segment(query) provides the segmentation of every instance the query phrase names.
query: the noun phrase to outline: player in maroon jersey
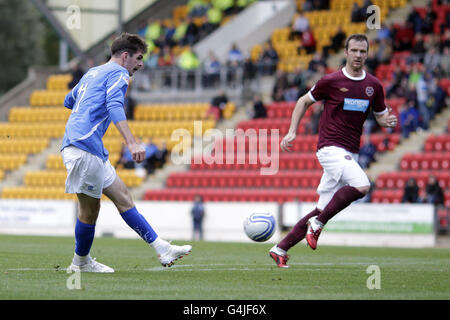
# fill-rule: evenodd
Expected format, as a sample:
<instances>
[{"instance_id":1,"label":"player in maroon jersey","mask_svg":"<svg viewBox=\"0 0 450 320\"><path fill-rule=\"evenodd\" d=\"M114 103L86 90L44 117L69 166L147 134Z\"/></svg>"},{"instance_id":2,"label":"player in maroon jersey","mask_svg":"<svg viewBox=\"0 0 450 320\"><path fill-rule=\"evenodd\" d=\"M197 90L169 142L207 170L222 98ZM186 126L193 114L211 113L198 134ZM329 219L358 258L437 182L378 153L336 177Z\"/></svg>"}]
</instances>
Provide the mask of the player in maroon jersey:
<instances>
[{"instance_id":1,"label":"player in maroon jersey","mask_svg":"<svg viewBox=\"0 0 450 320\"><path fill-rule=\"evenodd\" d=\"M282 240L270 250L269 254L275 261L278 267L289 267L286 263L289 257L286 252L305 237L308 244L312 249L316 249L318 238L325 224L335 215L356 200L361 198L368 193L370 186L369 179L357 161L363 125L371 108L380 127L393 128L397 125L397 118L385 104L383 88L379 80L365 71L363 67L368 54L369 44L367 37L362 34L353 34L347 38L345 45L346 65L341 70L324 76L314 85L308 93L299 98L293 111L289 131L281 142L281 151L289 151L296 136L297 128L308 107L317 101L324 100L324 110L319 121L319 136L316 156L323 168L323 174L317 190L319 198L316 208L300 220Z\"/></svg>"}]
</instances>

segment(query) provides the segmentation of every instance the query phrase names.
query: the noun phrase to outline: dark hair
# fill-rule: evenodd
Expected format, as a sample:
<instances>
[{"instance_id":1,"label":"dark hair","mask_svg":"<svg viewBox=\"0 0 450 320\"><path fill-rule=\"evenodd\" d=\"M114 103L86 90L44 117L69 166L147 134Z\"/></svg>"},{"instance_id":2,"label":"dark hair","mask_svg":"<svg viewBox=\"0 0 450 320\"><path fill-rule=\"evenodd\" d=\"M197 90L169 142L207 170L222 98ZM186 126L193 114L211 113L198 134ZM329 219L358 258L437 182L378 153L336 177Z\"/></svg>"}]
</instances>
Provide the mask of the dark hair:
<instances>
[{"instance_id":1,"label":"dark hair","mask_svg":"<svg viewBox=\"0 0 450 320\"><path fill-rule=\"evenodd\" d=\"M367 51L369 48L369 42L367 36L363 34L352 34L346 39L345 44L345 49L348 50L349 43L352 39L356 41L365 41L367 44Z\"/></svg>"},{"instance_id":2,"label":"dark hair","mask_svg":"<svg viewBox=\"0 0 450 320\"><path fill-rule=\"evenodd\" d=\"M127 51L130 55L134 55L137 51L141 51L145 54L147 51L147 44L143 38L136 34L123 33L114 40L111 46L111 55L117 55Z\"/></svg>"}]
</instances>

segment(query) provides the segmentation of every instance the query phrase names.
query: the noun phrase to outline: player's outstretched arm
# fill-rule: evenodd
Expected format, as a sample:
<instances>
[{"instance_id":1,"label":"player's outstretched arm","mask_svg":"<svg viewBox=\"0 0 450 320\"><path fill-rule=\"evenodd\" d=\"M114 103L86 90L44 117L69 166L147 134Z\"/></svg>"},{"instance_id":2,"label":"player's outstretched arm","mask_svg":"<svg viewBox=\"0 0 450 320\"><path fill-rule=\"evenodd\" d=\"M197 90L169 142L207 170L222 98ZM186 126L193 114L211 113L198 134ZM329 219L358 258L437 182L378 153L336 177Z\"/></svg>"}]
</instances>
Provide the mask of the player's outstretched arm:
<instances>
[{"instance_id":1,"label":"player's outstretched arm","mask_svg":"<svg viewBox=\"0 0 450 320\"><path fill-rule=\"evenodd\" d=\"M383 113L379 115L375 114L375 116L376 120L381 127L390 128L395 128L397 125L398 121L396 115L392 114L392 108L388 107L388 111Z\"/></svg>"},{"instance_id":2,"label":"player's outstretched arm","mask_svg":"<svg viewBox=\"0 0 450 320\"><path fill-rule=\"evenodd\" d=\"M138 163L142 162L145 158L145 148L136 142L135 138L134 137L129 128L127 120L123 120L116 123L115 124L120 133L124 139L127 146L129 150L132 155L134 161Z\"/></svg>"},{"instance_id":3,"label":"player's outstretched arm","mask_svg":"<svg viewBox=\"0 0 450 320\"><path fill-rule=\"evenodd\" d=\"M284 138L282 139L280 147L281 147L282 151L289 151L292 146L292 141L296 138L296 134L298 126L301 120L304 116L309 106L315 102L315 101L311 99L308 93L298 99L298 100L292 113L290 127L288 132Z\"/></svg>"}]
</instances>

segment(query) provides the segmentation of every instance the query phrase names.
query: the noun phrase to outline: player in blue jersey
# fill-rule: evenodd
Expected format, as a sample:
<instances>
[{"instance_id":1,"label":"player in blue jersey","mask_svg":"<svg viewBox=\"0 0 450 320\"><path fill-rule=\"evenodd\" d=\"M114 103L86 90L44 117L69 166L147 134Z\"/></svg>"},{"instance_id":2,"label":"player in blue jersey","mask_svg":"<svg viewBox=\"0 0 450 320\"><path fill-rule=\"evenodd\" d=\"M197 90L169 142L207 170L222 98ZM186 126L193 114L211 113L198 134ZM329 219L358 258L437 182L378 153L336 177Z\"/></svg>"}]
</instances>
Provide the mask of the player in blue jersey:
<instances>
[{"instance_id":1,"label":"player in blue jersey","mask_svg":"<svg viewBox=\"0 0 450 320\"><path fill-rule=\"evenodd\" d=\"M145 159L145 148L136 141L129 128L124 109L124 99L130 77L143 66L143 56L147 50L147 45L143 39L137 35L123 33L111 44L111 60L103 65L91 68L65 98L64 106L72 110L67 123L61 149L63 160L67 170L66 193L76 193L79 204L79 209L75 229L75 251L72 263L68 269L72 271L91 272L115 272L112 268L98 262L89 255L94 238L96 221L99 213L101 195L105 194L115 205L124 221L155 249L162 266L170 266L178 259L188 254L191 250L191 245L175 246L160 238L142 215L138 212L128 189L115 171L108 159L108 152L104 147L102 139L111 122L117 127L135 161L139 163Z\"/></svg>"}]
</instances>

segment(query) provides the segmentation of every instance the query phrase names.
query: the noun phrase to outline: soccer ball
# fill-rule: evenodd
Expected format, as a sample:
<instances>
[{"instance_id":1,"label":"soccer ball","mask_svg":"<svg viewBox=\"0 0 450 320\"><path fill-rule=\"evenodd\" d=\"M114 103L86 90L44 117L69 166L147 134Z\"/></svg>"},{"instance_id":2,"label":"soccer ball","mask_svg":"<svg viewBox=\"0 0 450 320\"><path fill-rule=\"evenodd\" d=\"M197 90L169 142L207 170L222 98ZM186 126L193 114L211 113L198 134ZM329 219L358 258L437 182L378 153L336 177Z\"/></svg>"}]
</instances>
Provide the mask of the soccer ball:
<instances>
[{"instance_id":1,"label":"soccer ball","mask_svg":"<svg viewBox=\"0 0 450 320\"><path fill-rule=\"evenodd\" d=\"M269 240L272 236L275 230L275 219L272 214L268 213L253 213L248 216L244 221L243 225L244 227L244 231L249 238L254 241L259 242L263 242Z\"/></svg>"}]
</instances>

